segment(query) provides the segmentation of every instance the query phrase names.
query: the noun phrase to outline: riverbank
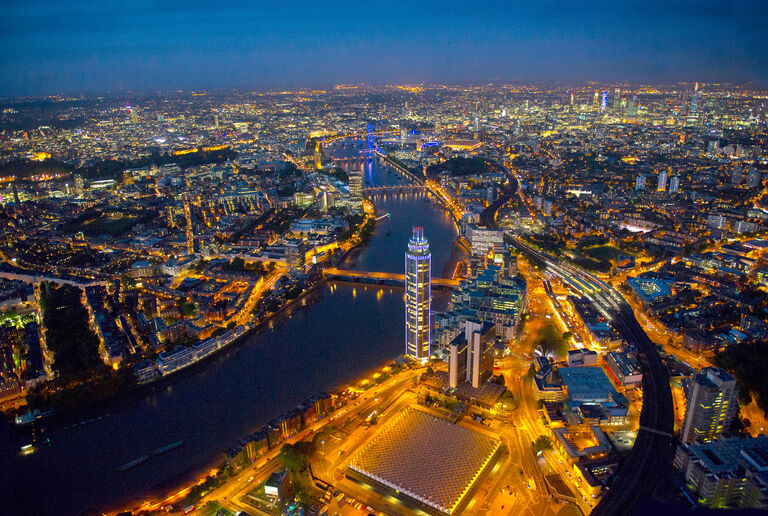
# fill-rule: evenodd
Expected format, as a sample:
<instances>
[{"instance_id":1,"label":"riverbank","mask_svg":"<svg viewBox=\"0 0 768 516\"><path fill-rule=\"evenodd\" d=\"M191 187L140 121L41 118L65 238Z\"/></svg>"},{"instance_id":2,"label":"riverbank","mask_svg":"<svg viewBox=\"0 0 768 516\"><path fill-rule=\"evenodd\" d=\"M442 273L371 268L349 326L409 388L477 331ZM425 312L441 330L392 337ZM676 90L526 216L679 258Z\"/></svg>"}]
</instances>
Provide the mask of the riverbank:
<instances>
[{"instance_id":1,"label":"riverbank","mask_svg":"<svg viewBox=\"0 0 768 516\"><path fill-rule=\"evenodd\" d=\"M178 491L178 487L199 479L220 462L220 454L246 433L312 395L350 382L403 352L402 328L404 324L403 289L338 282L322 282L288 307L276 302L274 309L282 308L256 330L208 359L202 367L190 367L153 386L96 407L112 414L99 420L95 411L73 417L45 434L52 443L31 455L10 457L12 506L24 513L74 515L89 507L115 507L119 501L144 501L148 494L158 501ZM402 274L404 251L413 226L423 226L430 240L435 275L444 269L452 254L460 253L453 221L440 202L426 202L427 191L374 196L378 212L392 214L380 220L369 242L346 257L343 267ZM397 185L397 173L369 162L364 177L372 185ZM151 459L122 473L117 468L164 445L183 440L184 448ZM436 310L449 297L448 292L436 291L432 299ZM46 485L46 497L39 497L37 486Z\"/></svg>"}]
</instances>

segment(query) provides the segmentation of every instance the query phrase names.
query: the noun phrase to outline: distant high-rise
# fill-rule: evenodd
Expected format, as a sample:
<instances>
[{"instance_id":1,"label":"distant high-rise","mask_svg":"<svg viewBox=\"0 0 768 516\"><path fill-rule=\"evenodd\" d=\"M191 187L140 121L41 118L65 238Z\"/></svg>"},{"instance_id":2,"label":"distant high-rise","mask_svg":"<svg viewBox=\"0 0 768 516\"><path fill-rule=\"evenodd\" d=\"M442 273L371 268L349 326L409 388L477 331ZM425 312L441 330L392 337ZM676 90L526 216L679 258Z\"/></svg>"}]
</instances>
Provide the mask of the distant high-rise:
<instances>
[{"instance_id":1,"label":"distant high-rise","mask_svg":"<svg viewBox=\"0 0 768 516\"><path fill-rule=\"evenodd\" d=\"M349 185L350 209L357 212L362 211L363 207L362 200L362 185L363 181L362 177L365 166L365 162L361 163L359 168L355 167L352 167L348 175Z\"/></svg>"},{"instance_id":2,"label":"distant high-rise","mask_svg":"<svg viewBox=\"0 0 768 516\"><path fill-rule=\"evenodd\" d=\"M595 90L593 100L593 110L597 112L600 108L600 101L599 92Z\"/></svg>"},{"instance_id":3,"label":"distant high-rise","mask_svg":"<svg viewBox=\"0 0 768 516\"><path fill-rule=\"evenodd\" d=\"M481 322L477 320L468 320L465 324L465 338L467 342L467 367L466 380L471 383L473 387L478 388L492 375L493 371L494 355L495 325L491 322Z\"/></svg>"},{"instance_id":4,"label":"distant high-rise","mask_svg":"<svg viewBox=\"0 0 768 516\"><path fill-rule=\"evenodd\" d=\"M413 359L427 359L431 353L431 254L428 241L424 238L423 227L414 227L412 237L408 243L408 248L405 254L405 322L406 341L405 354Z\"/></svg>"},{"instance_id":5,"label":"distant high-rise","mask_svg":"<svg viewBox=\"0 0 768 516\"><path fill-rule=\"evenodd\" d=\"M756 188L760 186L762 181L761 178L761 174L758 170L751 166L747 175L747 187L751 189L752 188Z\"/></svg>"},{"instance_id":6,"label":"distant high-rise","mask_svg":"<svg viewBox=\"0 0 768 516\"><path fill-rule=\"evenodd\" d=\"M189 200L185 199L184 203L184 207L186 223L186 235L187 255L194 255L194 236L192 223L191 210Z\"/></svg>"},{"instance_id":7,"label":"distant high-rise","mask_svg":"<svg viewBox=\"0 0 768 516\"><path fill-rule=\"evenodd\" d=\"M607 109L608 103L608 99L609 95L608 91L603 91L602 96L600 107L600 112L605 113Z\"/></svg>"},{"instance_id":8,"label":"distant high-rise","mask_svg":"<svg viewBox=\"0 0 768 516\"><path fill-rule=\"evenodd\" d=\"M615 91L612 104L612 109L615 114L618 114L620 110L620 92L621 92L620 88L615 88Z\"/></svg>"},{"instance_id":9,"label":"distant high-rise","mask_svg":"<svg viewBox=\"0 0 768 516\"><path fill-rule=\"evenodd\" d=\"M663 170L658 173L657 191L666 191L667 189L668 174L667 170Z\"/></svg>"},{"instance_id":10,"label":"distant high-rise","mask_svg":"<svg viewBox=\"0 0 768 516\"><path fill-rule=\"evenodd\" d=\"M314 153L314 159L315 169L320 170L322 169L322 158L320 148L320 142L317 142L316 145Z\"/></svg>"},{"instance_id":11,"label":"distant high-rise","mask_svg":"<svg viewBox=\"0 0 768 516\"><path fill-rule=\"evenodd\" d=\"M643 174L639 174L636 179L635 189L636 191L640 191L645 190L646 184L646 176Z\"/></svg>"},{"instance_id":12,"label":"distant high-rise","mask_svg":"<svg viewBox=\"0 0 768 516\"><path fill-rule=\"evenodd\" d=\"M78 198L82 198L84 194L85 186L83 177L79 174L74 174L73 178L74 186L73 191L74 195Z\"/></svg>"},{"instance_id":13,"label":"distant high-rise","mask_svg":"<svg viewBox=\"0 0 768 516\"><path fill-rule=\"evenodd\" d=\"M669 193L674 194L679 193L679 189L680 179L678 175L675 175L670 178L669 187Z\"/></svg>"},{"instance_id":14,"label":"distant high-rise","mask_svg":"<svg viewBox=\"0 0 768 516\"><path fill-rule=\"evenodd\" d=\"M708 367L695 374L687 398L687 406L681 434L681 442L686 443L700 441L704 442L713 440L721 435L730 425L736 413L737 405L737 387L736 380L724 370L712 367Z\"/></svg>"},{"instance_id":15,"label":"distant high-rise","mask_svg":"<svg viewBox=\"0 0 768 516\"><path fill-rule=\"evenodd\" d=\"M639 101L636 95L627 101L627 114L630 116L637 116L639 111Z\"/></svg>"},{"instance_id":16,"label":"distant high-rise","mask_svg":"<svg viewBox=\"0 0 768 516\"><path fill-rule=\"evenodd\" d=\"M465 331L456 336L449 345L449 387L454 388L465 381L477 388L492 376L495 350L494 343L496 335L494 323L488 321L484 322L474 319L465 320Z\"/></svg>"}]
</instances>

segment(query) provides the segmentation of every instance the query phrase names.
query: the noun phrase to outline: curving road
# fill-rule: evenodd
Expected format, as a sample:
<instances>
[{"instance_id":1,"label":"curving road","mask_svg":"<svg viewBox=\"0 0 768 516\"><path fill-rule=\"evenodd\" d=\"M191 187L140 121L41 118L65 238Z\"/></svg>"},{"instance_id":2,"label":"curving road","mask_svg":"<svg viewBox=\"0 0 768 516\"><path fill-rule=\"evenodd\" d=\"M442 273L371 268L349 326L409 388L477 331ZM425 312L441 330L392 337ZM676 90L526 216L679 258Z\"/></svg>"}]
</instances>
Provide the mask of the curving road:
<instances>
[{"instance_id":1,"label":"curving road","mask_svg":"<svg viewBox=\"0 0 768 516\"><path fill-rule=\"evenodd\" d=\"M638 359L643 367L643 403L640 416L640 425L634 446L621 465L609 490L605 493L592 514L600 516L631 514L642 500L652 496L659 485L664 470L671 466L673 454L673 403L668 374L654 343L650 340L636 319L632 308L617 291L593 275L568 264L561 264L556 258L537 250L513 237L510 242L518 249L547 263L552 272L562 277L576 278L592 289L588 294L600 311L609 319L625 341L637 350Z\"/></svg>"}]
</instances>

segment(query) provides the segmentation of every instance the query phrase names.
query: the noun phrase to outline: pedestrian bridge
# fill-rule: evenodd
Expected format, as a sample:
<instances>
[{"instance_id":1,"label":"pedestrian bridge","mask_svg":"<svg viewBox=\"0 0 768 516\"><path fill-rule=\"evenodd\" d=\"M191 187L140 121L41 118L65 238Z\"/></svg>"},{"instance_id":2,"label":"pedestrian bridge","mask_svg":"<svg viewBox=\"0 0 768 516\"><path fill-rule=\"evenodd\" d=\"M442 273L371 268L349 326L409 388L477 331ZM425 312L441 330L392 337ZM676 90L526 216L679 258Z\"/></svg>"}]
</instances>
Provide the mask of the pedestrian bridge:
<instances>
[{"instance_id":1,"label":"pedestrian bridge","mask_svg":"<svg viewBox=\"0 0 768 516\"><path fill-rule=\"evenodd\" d=\"M369 279L371 283L388 282L404 284L405 278L405 274L349 270L345 270L333 268L324 269L324 275L329 278L334 279L340 279L368 283ZM432 277L432 287L455 288L459 287L459 280Z\"/></svg>"}]
</instances>

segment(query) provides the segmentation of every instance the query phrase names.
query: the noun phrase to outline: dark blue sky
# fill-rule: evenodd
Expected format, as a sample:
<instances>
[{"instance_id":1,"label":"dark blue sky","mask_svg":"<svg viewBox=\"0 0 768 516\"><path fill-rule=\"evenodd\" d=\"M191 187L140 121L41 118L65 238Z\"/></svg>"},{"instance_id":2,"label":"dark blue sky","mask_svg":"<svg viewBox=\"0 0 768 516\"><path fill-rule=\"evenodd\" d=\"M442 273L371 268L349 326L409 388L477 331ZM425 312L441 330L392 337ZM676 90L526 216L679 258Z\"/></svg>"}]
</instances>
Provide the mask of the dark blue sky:
<instances>
[{"instance_id":1,"label":"dark blue sky","mask_svg":"<svg viewBox=\"0 0 768 516\"><path fill-rule=\"evenodd\" d=\"M523 80L598 81L643 81L692 80L768 83L768 0L705 0L627 1L539 0L411 2L344 1L304 2L133 0L128 1L0 0L0 96L124 90L318 86L339 83L470 82Z\"/></svg>"}]
</instances>

